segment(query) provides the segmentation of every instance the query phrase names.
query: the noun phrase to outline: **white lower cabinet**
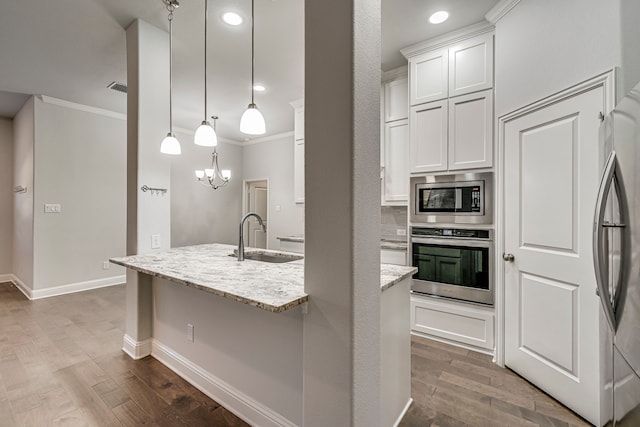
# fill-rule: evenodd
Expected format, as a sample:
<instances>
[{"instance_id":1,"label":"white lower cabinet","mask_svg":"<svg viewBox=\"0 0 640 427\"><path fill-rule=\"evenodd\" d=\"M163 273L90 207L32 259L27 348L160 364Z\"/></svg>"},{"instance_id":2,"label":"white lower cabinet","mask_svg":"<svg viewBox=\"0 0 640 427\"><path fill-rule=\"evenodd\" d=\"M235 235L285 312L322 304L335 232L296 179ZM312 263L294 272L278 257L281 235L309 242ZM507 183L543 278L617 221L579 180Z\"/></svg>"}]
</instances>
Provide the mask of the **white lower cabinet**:
<instances>
[{"instance_id":1,"label":"white lower cabinet","mask_svg":"<svg viewBox=\"0 0 640 427\"><path fill-rule=\"evenodd\" d=\"M494 322L495 316L493 308L472 305L449 300L420 295L413 293L411 297L411 328L413 334L434 338L438 340L488 353L494 353L494 337L495 333Z\"/></svg>"}]
</instances>

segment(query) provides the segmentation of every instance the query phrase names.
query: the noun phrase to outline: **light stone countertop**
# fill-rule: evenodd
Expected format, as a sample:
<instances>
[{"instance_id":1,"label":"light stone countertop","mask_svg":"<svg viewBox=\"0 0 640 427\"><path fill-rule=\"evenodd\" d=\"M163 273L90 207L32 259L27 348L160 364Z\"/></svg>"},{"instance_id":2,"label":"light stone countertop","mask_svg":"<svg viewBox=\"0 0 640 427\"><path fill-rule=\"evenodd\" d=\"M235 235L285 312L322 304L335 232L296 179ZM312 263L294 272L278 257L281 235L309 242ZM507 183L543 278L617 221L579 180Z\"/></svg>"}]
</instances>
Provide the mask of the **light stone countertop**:
<instances>
[{"instance_id":1,"label":"light stone countertop","mask_svg":"<svg viewBox=\"0 0 640 427\"><path fill-rule=\"evenodd\" d=\"M162 278L223 297L273 312L282 312L308 301L309 296L304 291L304 259L285 263L272 263L249 260L238 262L236 258L229 256L236 247L224 244L205 244L176 248L164 251L126 257L112 258L111 262L143 273ZM386 290L417 271L414 267L383 264L381 268L381 291ZM261 252L277 255L287 255L284 252L247 248L244 253Z\"/></svg>"}]
</instances>

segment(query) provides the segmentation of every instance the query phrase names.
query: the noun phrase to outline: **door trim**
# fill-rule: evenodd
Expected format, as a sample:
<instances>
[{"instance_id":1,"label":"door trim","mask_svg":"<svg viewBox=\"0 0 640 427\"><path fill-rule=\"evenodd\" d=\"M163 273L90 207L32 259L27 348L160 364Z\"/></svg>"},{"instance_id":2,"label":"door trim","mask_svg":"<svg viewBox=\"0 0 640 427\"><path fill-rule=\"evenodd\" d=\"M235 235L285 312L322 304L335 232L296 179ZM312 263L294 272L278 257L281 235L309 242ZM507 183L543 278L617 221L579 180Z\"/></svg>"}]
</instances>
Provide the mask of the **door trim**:
<instances>
[{"instance_id":1,"label":"door trim","mask_svg":"<svg viewBox=\"0 0 640 427\"><path fill-rule=\"evenodd\" d=\"M259 178L254 179L244 179L242 189L242 215L246 214L249 206L247 201L248 197L248 188L251 183L260 182L266 182L267 186L267 189L270 193L270 185L269 178ZM271 217L270 194L267 200L267 218ZM267 227L266 236L266 246L269 250L269 241L270 227Z\"/></svg>"},{"instance_id":2,"label":"door trim","mask_svg":"<svg viewBox=\"0 0 640 427\"><path fill-rule=\"evenodd\" d=\"M496 128L498 133L497 149L495 153L495 202L495 261L494 265L496 325L496 332L495 341L496 345L494 362L500 366L504 367L505 348L505 305L504 301L505 295L505 264L500 255L504 252L505 242L505 218L504 155L505 147L504 143L505 127L510 122L535 111L599 87L603 88L604 96L602 110L605 115L612 111L615 106L616 89L615 85L618 69L613 68L603 73L506 114L497 118Z\"/></svg>"}]
</instances>

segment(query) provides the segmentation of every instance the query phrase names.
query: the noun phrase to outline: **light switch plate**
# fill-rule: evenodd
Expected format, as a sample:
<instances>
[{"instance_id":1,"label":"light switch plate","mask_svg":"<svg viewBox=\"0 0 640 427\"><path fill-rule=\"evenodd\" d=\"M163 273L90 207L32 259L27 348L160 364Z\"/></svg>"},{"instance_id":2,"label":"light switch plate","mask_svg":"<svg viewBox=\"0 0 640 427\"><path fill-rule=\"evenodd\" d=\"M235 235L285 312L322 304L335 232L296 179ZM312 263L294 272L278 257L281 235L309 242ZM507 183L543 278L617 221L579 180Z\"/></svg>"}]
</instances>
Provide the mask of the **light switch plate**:
<instances>
[{"instance_id":1,"label":"light switch plate","mask_svg":"<svg viewBox=\"0 0 640 427\"><path fill-rule=\"evenodd\" d=\"M397 234L397 236L406 236L406 229L402 228L398 228L396 232Z\"/></svg>"},{"instance_id":2,"label":"light switch plate","mask_svg":"<svg viewBox=\"0 0 640 427\"><path fill-rule=\"evenodd\" d=\"M161 245L160 234L155 234L151 236L151 248L154 249L160 248Z\"/></svg>"}]
</instances>

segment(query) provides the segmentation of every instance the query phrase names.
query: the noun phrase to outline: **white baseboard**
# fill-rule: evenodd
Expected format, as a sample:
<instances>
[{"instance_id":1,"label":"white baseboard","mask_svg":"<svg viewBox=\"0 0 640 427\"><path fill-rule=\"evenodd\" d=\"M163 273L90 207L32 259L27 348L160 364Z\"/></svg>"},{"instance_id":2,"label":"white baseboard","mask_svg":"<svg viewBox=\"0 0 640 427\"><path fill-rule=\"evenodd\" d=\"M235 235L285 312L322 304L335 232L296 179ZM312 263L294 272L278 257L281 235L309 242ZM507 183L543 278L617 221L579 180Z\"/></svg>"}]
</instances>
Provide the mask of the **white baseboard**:
<instances>
[{"instance_id":1,"label":"white baseboard","mask_svg":"<svg viewBox=\"0 0 640 427\"><path fill-rule=\"evenodd\" d=\"M12 282L16 287L19 290L29 299L32 300L32 295L31 297L32 292L30 288L16 276L13 274L7 274L9 275L4 275L1 277L8 277L8 279L7 280Z\"/></svg>"},{"instance_id":2,"label":"white baseboard","mask_svg":"<svg viewBox=\"0 0 640 427\"><path fill-rule=\"evenodd\" d=\"M151 355L152 351L152 345L153 339L151 338L139 342L134 340L133 338L126 334L125 334L123 338L123 346L122 350L133 359L137 360L145 357Z\"/></svg>"},{"instance_id":3,"label":"white baseboard","mask_svg":"<svg viewBox=\"0 0 640 427\"><path fill-rule=\"evenodd\" d=\"M176 352L154 339L151 355L205 394L251 425L270 427L295 427L296 425L284 417L263 405L201 367L188 360Z\"/></svg>"},{"instance_id":4,"label":"white baseboard","mask_svg":"<svg viewBox=\"0 0 640 427\"><path fill-rule=\"evenodd\" d=\"M410 407L413 402L413 399L410 397L407 402L407 403L397 419L393 425L393 427L398 427L400 423L406 414Z\"/></svg>"},{"instance_id":5,"label":"white baseboard","mask_svg":"<svg viewBox=\"0 0 640 427\"><path fill-rule=\"evenodd\" d=\"M61 295L83 291L105 287L122 284L126 282L126 275L121 275L119 276L114 276L106 278L74 283L42 289L38 289L31 291L30 299L34 300L49 297Z\"/></svg>"}]
</instances>

